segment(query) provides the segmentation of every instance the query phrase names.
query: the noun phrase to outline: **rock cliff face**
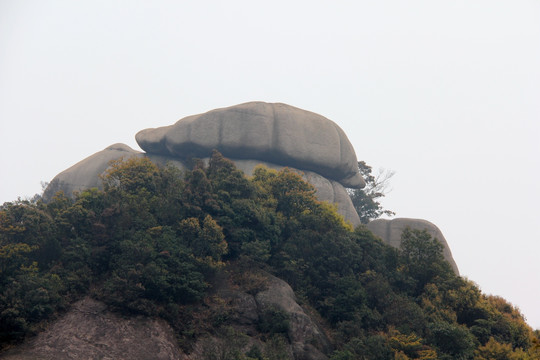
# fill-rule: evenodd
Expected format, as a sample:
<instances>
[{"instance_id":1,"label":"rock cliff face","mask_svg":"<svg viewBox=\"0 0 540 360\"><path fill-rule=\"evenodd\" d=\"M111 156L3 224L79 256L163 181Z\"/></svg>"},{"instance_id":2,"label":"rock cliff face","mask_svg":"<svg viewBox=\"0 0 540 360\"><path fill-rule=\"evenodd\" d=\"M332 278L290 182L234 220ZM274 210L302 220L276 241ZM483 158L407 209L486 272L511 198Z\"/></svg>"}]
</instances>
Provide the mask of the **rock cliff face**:
<instances>
[{"instance_id":1,"label":"rock cliff face","mask_svg":"<svg viewBox=\"0 0 540 360\"><path fill-rule=\"evenodd\" d=\"M320 115L283 104L271 104L260 102L251 102L181 119L174 125L141 131L136 136L137 141L145 153L136 151L123 144L115 144L81 161L57 175L44 192L45 201L50 200L56 192L62 190L68 196L72 196L73 192L101 186L99 177L107 168L110 161L121 158L146 156L155 162L162 164L171 163L183 170L187 168L186 161L193 157L205 159L210 156L213 149L219 150L222 154L235 162L238 168L250 175L256 165L261 164L274 169L289 167L298 172L308 181L314 185L320 200L336 204L340 213L355 226L360 224L359 218L344 187L359 188L366 185L358 171L356 154L346 135L336 124Z\"/></svg>"},{"instance_id":2,"label":"rock cliff face","mask_svg":"<svg viewBox=\"0 0 540 360\"><path fill-rule=\"evenodd\" d=\"M86 298L74 304L66 314L56 321L44 332L40 333L37 337L18 347L0 355L0 358L8 360L75 359L154 359L158 360L173 359L182 359L182 354L176 342L173 331L164 320L155 320L143 317L124 318L107 310L106 305L90 298Z\"/></svg>"},{"instance_id":3,"label":"rock cliff face","mask_svg":"<svg viewBox=\"0 0 540 360\"><path fill-rule=\"evenodd\" d=\"M459 275L459 270L452 256L451 251L445 238L439 228L431 222L422 219L400 218L390 220L384 219L377 219L372 221L367 225L368 229L381 238L386 243L394 247L399 248L401 244L401 235L405 228L410 227L411 229L426 230L430 235L438 240L443 246L443 255L457 275Z\"/></svg>"},{"instance_id":4,"label":"rock cliff face","mask_svg":"<svg viewBox=\"0 0 540 360\"><path fill-rule=\"evenodd\" d=\"M106 305L90 298L86 298L74 304L68 312L52 323L48 329L29 341L0 355L2 360L30 360L53 359L58 360L71 359L113 359L146 360L155 359L196 360L208 358L210 352L224 352L236 345L229 343L217 333L211 334L198 338L189 354L181 350L170 326L163 320L152 319L140 316L134 317L123 317L108 310ZM332 351L330 342L317 323L311 319L297 302L293 291L287 283L268 274L260 274L265 285L258 291L252 291L232 286L226 278L212 296L219 299L218 304L226 304L233 328L243 335L242 351L246 352L253 345L264 348L265 344L257 326L265 311L276 308L284 312L289 317L289 329L287 335L291 342L283 349L290 359L321 360L328 359L326 355Z\"/></svg>"}]
</instances>

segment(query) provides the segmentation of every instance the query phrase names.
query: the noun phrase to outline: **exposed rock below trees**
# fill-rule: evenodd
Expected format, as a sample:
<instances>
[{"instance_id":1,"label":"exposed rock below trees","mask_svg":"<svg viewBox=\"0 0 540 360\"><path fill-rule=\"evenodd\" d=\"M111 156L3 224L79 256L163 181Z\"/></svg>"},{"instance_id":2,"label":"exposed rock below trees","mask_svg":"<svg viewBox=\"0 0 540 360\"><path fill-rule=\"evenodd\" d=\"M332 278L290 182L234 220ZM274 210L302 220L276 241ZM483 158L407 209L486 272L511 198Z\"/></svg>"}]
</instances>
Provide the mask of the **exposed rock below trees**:
<instances>
[{"instance_id":1,"label":"exposed rock below trees","mask_svg":"<svg viewBox=\"0 0 540 360\"><path fill-rule=\"evenodd\" d=\"M255 297L257 303L263 309L274 306L282 310L288 314L290 318L290 324L289 337L291 341L293 353L296 359L308 359L312 360L327 359L323 352L327 353L331 352L331 345L327 337L315 323L304 311L298 304L292 288L287 283L280 279L270 276L267 290L258 293Z\"/></svg>"},{"instance_id":2,"label":"exposed rock below trees","mask_svg":"<svg viewBox=\"0 0 540 360\"><path fill-rule=\"evenodd\" d=\"M1 360L38 360L53 359L58 360L71 359L131 359L140 360L181 359L185 358L178 347L173 331L164 320L158 320L142 317L124 318L107 310L103 303L86 298L74 304L66 314L51 324L49 328L21 346L0 355Z\"/></svg>"},{"instance_id":3,"label":"exposed rock below trees","mask_svg":"<svg viewBox=\"0 0 540 360\"><path fill-rule=\"evenodd\" d=\"M132 360L155 359L165 359L196 360L203 359L214 350L223 352L236 345L227 343L227 339L223 339L218 331L196 339L191 354L184 353L179 347L172 329L165 321L141 317L122 317L108 310L105 304L88 297L74 304L70 310L60 318L52 323L47 330L27 342L0 355L2 360L59 359L128 359ZM256 275L264 281L264 286L256 291L231 285L225 278L213 296L218 299L213 305L210 301L210 312L218 313L224 310L217 308L225 306L229 324L233 328L245 339L241 351L246 353L253 344L264 350L266 338L258 330L261 315L268 309L273 307L282 310L289 318L289 330L287 335L290 340L285 349L291 359L314 360L325 360L332 349L330 342L319 326L311 319L297 302L293 291L287 283L269 274L264 273Z\"/></svg>"},{"instance_id":4,"label":"exposed rock below trees","mask_svg":"<svg viewBox=\"0 0 540 360\"><path fill-rule=\"evenodd\" d=\"M313 171L325 177L339 182L343 185L352 188L362 188L365 184L358 170L355 152L343 130L333 122L320 115L281 103L248 102L244 104L213 110L206 113L183 118L173 125L141 131L135 136L139 146L148 153L158 154L178 158L196 157L201 158L208 157L213 149L217 149L226 157L240 159L256 159L284 166Z\"/></svg>"},{"instance_id":5,"label":"exposed rock below trees","mask_svg":"<svg viewBox=\"0 0 540 360\"><path fill-rule=\"evenodd\" d=\"M376 219L367 224L368 229L381 238L386 243L394 247L399 248L401 244L401 233L408 227L419 230L426 230L430 235L438 240L443 246L443 255L457 275L459 275L459 270L452 256L451 251L445 238L439 228L431 222L422 219L400 218L390 220L384 219Z\"/></svg>"}]
</instances>

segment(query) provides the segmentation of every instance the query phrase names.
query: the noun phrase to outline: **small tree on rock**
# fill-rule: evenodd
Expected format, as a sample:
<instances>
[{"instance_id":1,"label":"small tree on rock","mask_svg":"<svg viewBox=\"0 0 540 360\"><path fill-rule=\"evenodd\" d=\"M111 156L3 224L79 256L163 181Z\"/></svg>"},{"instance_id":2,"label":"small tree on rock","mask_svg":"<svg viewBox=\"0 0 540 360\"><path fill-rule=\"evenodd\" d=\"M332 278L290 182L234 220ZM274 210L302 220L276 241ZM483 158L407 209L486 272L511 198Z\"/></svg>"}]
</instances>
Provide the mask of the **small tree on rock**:
<instances>
[{"instance_id":1,"label":"small tree on rock","mask_svg":"<svg viewBox=\"0 0 540 360\"><path fill-rule=\"evenodd\" d=\"M358 168L367 185L362 189L347 189L348 193L352 201L353 205L359 216L362 223L365 224L384 215L392 216L396 214L392 211L384 209L378 200L379 199L385 196L385 192L388 186L389 179L394 175L394 171L381 171L376 176L372 174L372 168L363 161L358 161Z\"/></svg>"}]
</instances>

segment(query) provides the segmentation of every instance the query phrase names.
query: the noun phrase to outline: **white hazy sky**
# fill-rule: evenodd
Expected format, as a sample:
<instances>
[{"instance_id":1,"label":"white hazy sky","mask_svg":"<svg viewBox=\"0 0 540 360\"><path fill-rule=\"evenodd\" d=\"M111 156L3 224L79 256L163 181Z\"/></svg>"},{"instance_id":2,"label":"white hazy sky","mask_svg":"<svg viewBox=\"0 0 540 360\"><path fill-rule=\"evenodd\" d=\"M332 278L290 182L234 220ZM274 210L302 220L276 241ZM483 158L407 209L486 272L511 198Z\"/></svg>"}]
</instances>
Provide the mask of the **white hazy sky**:
<instances>
[{"instance_id":1,"label":"white hazy sky","mask_svg":"<svg viewBox=\"0 0 540 360\"><path fill-rule=\"evenodd\" d=\"M113 143L122 142L138 150L134 136L140 129L168 125L185 116L253 100L282 102L321 114L338 123L348 135L360 159L375 167L396 171L384 205L402 217L424 218L436 224L446 237L462 275L476 282L484 292L502 296L520 308L533 328L540 328L540 4L539 0L365 1L238 1L0 0L0 203L41 192L40 181L50 181L57 173Z\"/></svg>"}]
</instances>

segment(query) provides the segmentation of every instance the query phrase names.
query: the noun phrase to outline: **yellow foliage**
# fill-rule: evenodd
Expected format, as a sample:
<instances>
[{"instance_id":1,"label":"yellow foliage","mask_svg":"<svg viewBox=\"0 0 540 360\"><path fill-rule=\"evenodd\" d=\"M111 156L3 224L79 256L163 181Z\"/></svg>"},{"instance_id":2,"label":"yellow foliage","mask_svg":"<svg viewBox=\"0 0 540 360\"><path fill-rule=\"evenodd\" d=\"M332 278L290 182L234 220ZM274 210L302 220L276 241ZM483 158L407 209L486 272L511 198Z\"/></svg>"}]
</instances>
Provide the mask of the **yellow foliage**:
<instances>
[{"instance_id":1,"label":"yellow foliage","mask_svg":"<svg viewBox=\"0 0 540 360\"><path fill-rule=\"evenodd\" d=\"M159 173L159 167L146 157L140 158L136 157L132 157L127 159L121 158L110 162L109 167L100 177L106 191L113 189L130 192L144 190L142 189L148 190L147 187L153 185L154 181Z\"/></svg>"},{"instance_id":2,"label":"yellow foliage","mask_svg":"<svg viewBox=\"0 0 540 360\"><path fill-rule=\"evenodd\" d=\"M496 309L508 318L515 320L519 322L524 322L524 318L518 308L514 306L502 297L498 296L489 295L487 298L488 303L495 307Z\"/></svg>"},{"instance_id":3,"label":"yellow foliage","mask_svg":"<svg viewBox=\"0 0 540 360\"><path fill-rule=\"evenodd\" d=\"M532 345L532 349L539 352L540 355L540 339L537 339L539 338L533 336L532 341L531 339Z\"/></svg>"},{"instance_id":4,"label":"yellow foliage","mask_svg":"<svg viewBox=\"0 0 540 360\"><path fill-rule=\"evenodd\" d=\"M325 219L332 223L337 224L342 227L351 232L355 230L351 223L347 222L342 215L338 213L337 209L337 205L326 202L318 202L321 210L319 215L324 217Z\"/></svg>"},{"instance_id":5,"label":"yellow foliage","mask_svg":"<svg viewBox=\"0 0 540 360\"><path fill-rule=\"evenodd\" d=\"M400 350L411 351L415 351L419 350L422 346L421 338L415 334L411 334L407 335L399 333L399 331L395 330L396 334L390 337L389 341L390 345L393 349Z\"/></svg>"},{"instance_id":6,"label":"yellow foliage","mask_svg":"<svg viewBox=\"0 0 540 360\"><path fill-rule=\"evenodd\" d=\"M434 350L430 348L428 348L418 351L418 356L420 356L416 359L425 360L436 360L438 359L437 352Z\"/></svg>"},{"instance_id":7,"label":"yellow foliage","mask_svg":"<svg viewBox=\"0 0 540 360\"><path fill-rule=\"evenodd\" d=\"M337 210L337 205L317 200L315 189L311 184L304 180L300 174L288 168L278 171L270 169L262 165L258 165L254 170L251 180L254 185L259 188L261 193L269 194L270 196L266 199L272 207L279 209L278 216L283 216L288 217L292 214L299 214L303 216L312 214L317 216L319 226L331 228L336 226L344 229L350 232L354 231L354 227L348 222L344 218Z\"/></svg>"},{"instance_id":8,"label":"yellow foliage","mask_svg":"<svg viewBox=\"0 0 540 360\"><path fill-rule=\"evenodd\" d=\"M194 255L199 262L207 264L214 268L224 266L220 258L228 252L228 246L221 228L209 214L204 218L202 226L197 218L191 218L183 219L180 223L181 234L184 240L193 250Z\"/></svg>"},{"instance_id":9,"label":"yellow foliage","mask_svg":"<svg viewBox=\"0 0 540 360\"><path fill-rule=\"evenodd\" d=\"M23 254L28 253L38 248L36 247L38 246L31 246L25 243L18 243L14 244L8 244L4 246L0 247L0 259L8 259L21 256Z\"/></svg>"},{"instance_id":10,"label":"yellow foliage","mask_svg":"<svg viewBox=\"0 0 540 360\"><path fill-rule=\"evenodd\" d=\"M434 360L438 359L436 351L423 344L423 339L414 333L408 334L403 334L391 327L388 332L388 342L394 353L394 359L411 359Z\"/></svg>"},{"instance_id":11,"label":"yellow foliage","mask_svg":"<svg viewBox=\"0 0 540 360\"><path fill-rule=\"evenodd\" d=\"M406 355L403 351L399 351L394 353L394 360L407 360L412 359Z\"/></svg>"},{"instance_id":12,"label":"yellow foliage","mask_svg":"<svg viewBox=\"0 0 540 360\"><path fill-rule=\"evenodd\" d=\"M7 213L6 211L0 211L0 233L3 235L13 235L21 233L25 230L24 226L14 225L12 223L11 219L8 218Z\"/></svg>"},{"instance_id":13,"label":"yellow foliage","mask_svg":"<svg viewBox=\"0 0 540 360\"><path fill-rule=\"evenodd\" d=\"M480 346L475 352L474 360L520 360L531 359L520 349L513 351L511 344L505 344L497 342L492 336L484 346Z\"/></svg>"},{"instance_id":14,"label":"yellow foliage","mask_svg":"<svg viewBox=\"0 0 540 360\"><path fill-rule=\"evenodd\" d=\"M427 284L424 289L424 292L421 297L421 303L425 314L434 322L440 322L457 323L457 314L451 309L448 306L444 301L443 296L435 284Z\"/></svg>"}]
</instances>

